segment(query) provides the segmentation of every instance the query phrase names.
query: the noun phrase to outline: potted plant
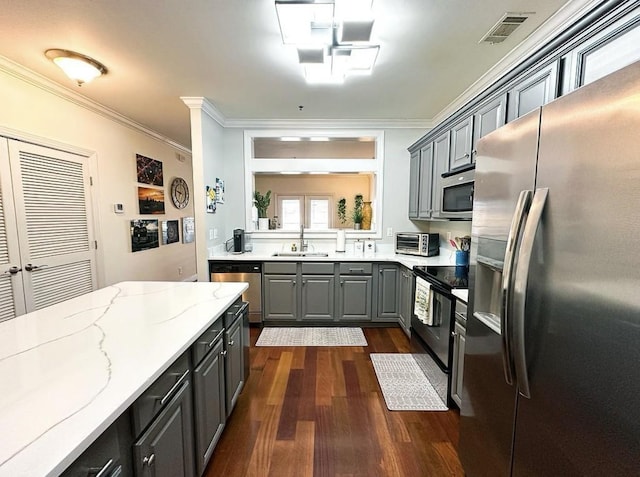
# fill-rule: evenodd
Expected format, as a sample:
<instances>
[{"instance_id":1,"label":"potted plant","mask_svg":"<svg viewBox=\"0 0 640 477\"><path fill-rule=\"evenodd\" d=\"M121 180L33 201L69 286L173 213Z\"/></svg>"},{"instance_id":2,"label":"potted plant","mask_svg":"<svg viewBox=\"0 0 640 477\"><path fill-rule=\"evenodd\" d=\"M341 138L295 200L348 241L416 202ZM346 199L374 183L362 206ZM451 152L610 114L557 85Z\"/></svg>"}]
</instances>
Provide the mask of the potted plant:
<instances>
[{"instance_id":1,"label":"potted plant","mask_svg":"<svg viewBox=\"0 0 640 477\"><path fill-rule=\"evenodd\" d=\"M338 202L337 206L338 216L339 219L342 224L345 224L347 219L346 218L346 200L343 196Z\"/></svg>"},{"instance_id":2,"label":"potted plant","mask_svg":"<svg viewBox=\"0 0 640 477\"><path fill-rule=\"evenodd\" d=\"M360 229L361 227L363 216L363 194L356 194L354 200L354 208L352 212L352 219L354 223L354 229Z\"/></svg>"},{"instance_id":3,"label":"potted plant","mask_svg":"<svg viewBox=\"0 0 640 477\"><path fill-rule=\"evenodd\" d=\"M254 193L254 197L253 202L256 207L258 211L258 230L269 230L269 220L267 217L267 210L270 204L271 190L268 190L263 196L257 189Z\"/></svg>"}]
</instances>

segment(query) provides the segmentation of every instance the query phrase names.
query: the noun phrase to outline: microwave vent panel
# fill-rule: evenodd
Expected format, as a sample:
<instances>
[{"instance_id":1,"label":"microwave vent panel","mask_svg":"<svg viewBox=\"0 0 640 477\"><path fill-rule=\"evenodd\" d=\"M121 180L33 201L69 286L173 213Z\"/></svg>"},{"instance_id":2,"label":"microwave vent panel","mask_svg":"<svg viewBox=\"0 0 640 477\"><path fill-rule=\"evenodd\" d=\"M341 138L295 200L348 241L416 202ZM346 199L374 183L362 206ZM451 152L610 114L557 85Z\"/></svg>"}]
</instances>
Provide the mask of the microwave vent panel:
<instances>
[{"instance_id":1,"label":"microwave vent panel","mask_svg":"<svg viewBox=\"0 0 640 477\"><path fill-rule=\"evenodd\" d=\"M494 44L503 42L509 36L530 16L536 13L532 12L528 12L526 13L505 13L502 17L479 42L480 43L486 42L487 43Z\"/></svg>"}]
</instances>

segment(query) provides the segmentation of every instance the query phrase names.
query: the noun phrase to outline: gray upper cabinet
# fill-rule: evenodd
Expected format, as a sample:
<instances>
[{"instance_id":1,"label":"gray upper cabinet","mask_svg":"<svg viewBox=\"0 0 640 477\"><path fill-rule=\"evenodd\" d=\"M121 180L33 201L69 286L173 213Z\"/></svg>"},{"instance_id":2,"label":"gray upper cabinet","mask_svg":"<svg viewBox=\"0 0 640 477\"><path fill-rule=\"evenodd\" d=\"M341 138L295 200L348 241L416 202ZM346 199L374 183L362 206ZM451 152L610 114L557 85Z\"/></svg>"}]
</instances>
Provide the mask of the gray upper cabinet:
<instances>
[{"instance_id":1,"label":"gray upper cabinet","mask_svg":"<svg viewBox=\"0 0 640 477\"><path fill-rule=\"evenodd\" d=\"M504 125L506 120L507 98L507 94L504 93L484 104L474 115L474 119L473 124L474 128L473 135L473 143L472 158L475 163L475 151L478 140L493 131Z\"/></svg>"},{"instance_id":2,"label":"gray upper cabinet","mask_svg":"<svg viewBox=\"0 0 640 477\"><path fill-rule=\"evenodd\" d=\"M432 209L431 218L441 218L442 196L442 174L448 171L449 166L450 146L450 132L448 131L435 139L433 143L433 162L432 199Z\"/></svg>"},{"instance_id":3,"label":"gray upper cabinet","mask_svg":"<svg viewBox=\"0 0 640 477\"><path fill-rule=\"evenodd\" d=\"M324 320L333 320L335 316L334 307L334 300L335 280L333 275L302 275L302 298L301 307L303 320L313 320L317 321ZM327 264L332 267L334 264Z\"/></svg>"},{"instance_id":4,"label":"gray upper cabinet","mask_svg":"<svg viewBox=\"0 0 640 477\"><path fill-rule=\"evenodd\" d=\"M507 120L509 122L518 118L551 101L556 98L558 90L558 62L554 61L544 67L529 74L520 79L509 88L507 102L508 107Z\"/></svg>"},{"instance_id":5,"label":"gray upper cabinet","mask_svg":"<svg viewBox=\"0 0 640 477\"><path fill-rule=\"evenodd\" d=\"M473 116L461 120L450 129L451 139L451 146L449 167L449 171L469 164L473 161L471 156L472 146L473 122Z\"/></svg>"},{"instance_id":6,"label":"gray upper cabinet","mask_svg":"<svg viewBox=\"0 0 640 477\"><path fill-rule=\"evenodd\" d=\"M640 60L640 14L636 11L624 16L597 34L574 49L569 56L570 60L569 85L570 90L590 83L630 64Z\"/></svg>"},{"instance_id":7,"label":"gray upper cabinet","mask_svg":"<svg viewBox=\"0 0 640 477\"><path fill-rule=\"evenodd\" d=\"M420 186L420 151L418 150L412 153L410 157L410 168L409 177L410 181L409 186L409 204L408 217L411 219L418 219L419 188Z\"/></svg>"},{"instance_id":8,"label":"gray upper cabinet","mask_svg":"<svg viewBox=\"0 0 640 477\"><path fill-rule=\"evenodd\" d=\"M433 167L433 144L431 143L421 148L420 152L419 197L418 218L423 219L430 218L432 210L432 198L431 191Z\"/></svg>"},{"instance_id":9,"label":"gray upper cabinet","mask_svg":"<svg viewBox=\"0 0 640 477\"><path fill-rule=\"evenodd\" d=\"M377 278L377 303L376 318L382 320L399 317L400 296L400 277L399 266L395 264L377 264L378 271Z\"/></svg>"}]
</instances>

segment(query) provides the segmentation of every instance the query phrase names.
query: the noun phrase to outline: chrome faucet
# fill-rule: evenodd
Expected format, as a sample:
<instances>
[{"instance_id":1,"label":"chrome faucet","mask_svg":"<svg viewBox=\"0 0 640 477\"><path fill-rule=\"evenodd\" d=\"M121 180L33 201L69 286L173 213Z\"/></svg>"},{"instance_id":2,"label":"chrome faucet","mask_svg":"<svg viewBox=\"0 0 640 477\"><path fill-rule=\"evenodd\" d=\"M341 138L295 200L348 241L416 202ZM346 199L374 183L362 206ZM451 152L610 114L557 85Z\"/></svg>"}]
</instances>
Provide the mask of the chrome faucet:
<instances>
[{"instance_id":1,"label":"chrome faucet","mask_svg":"<svg viewBox=\"0 0 640 477\"><path fill-rule=\"evenodd\" d=\"M300 240L299 251L302 252L306 251L307 250L307 246L304 241L304 224L301 224L300 231Z\"/></svg>"}]
</instances>

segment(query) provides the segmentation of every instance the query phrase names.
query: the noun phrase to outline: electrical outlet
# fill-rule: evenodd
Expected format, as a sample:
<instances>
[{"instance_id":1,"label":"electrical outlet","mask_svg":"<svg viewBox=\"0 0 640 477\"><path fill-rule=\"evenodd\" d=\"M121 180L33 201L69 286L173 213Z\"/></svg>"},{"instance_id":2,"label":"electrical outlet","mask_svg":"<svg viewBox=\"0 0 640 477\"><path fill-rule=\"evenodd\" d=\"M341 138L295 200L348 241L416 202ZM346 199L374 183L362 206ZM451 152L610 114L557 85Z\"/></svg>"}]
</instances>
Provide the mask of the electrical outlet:
<instances>
[{"instance_id":1,"label":"electrical outlet","mask_svg":"<svg viewBox=\"0 0 640 477\"><path fill-rule=\"evenodd\" d=\"M393 236L393 232L392 227L388 227L386 233L387 237L391 237Z\"/></svg>"},{"instance_id":2,"label":"electrical outlet","mask_svg":"<svg viewBox=\"0 0 640 477\"><path fill-rule=\"evenodd\" d=\"M182 275L183 271L183 268L182 267L178 267L178 275Z\"/></svg>"},{"instance_id":3,"label":"electrical outlet","mask_svg":"<svg viewBox=\"0 0 640 477\"><path fill-rule=\"evenodd\" d=\"M209 240L213 240L214 238L214 229L209 229Z\"/></svg>"},{"instance_id":4,"label":"electrical outlet","mask_svg":"<svg viewBox=\"0 0 640 477\"><path fill-rule=\"evenodd\" d=\"M217 239L219 234L218 235L218 230L219 229L215 228L213 230L213 238L216 239Z\"/></svg>"},{"instance_id":5,"label":"electrical outlet","mask_svg":"<svg viewBox=\"0 0 640 477\"><path fill-rule=\"evenodd\" d=\"M448 231L447 234L447 240L451 240L451 238L452 236L450 231Z\"/></svg>"}]
</instances>

